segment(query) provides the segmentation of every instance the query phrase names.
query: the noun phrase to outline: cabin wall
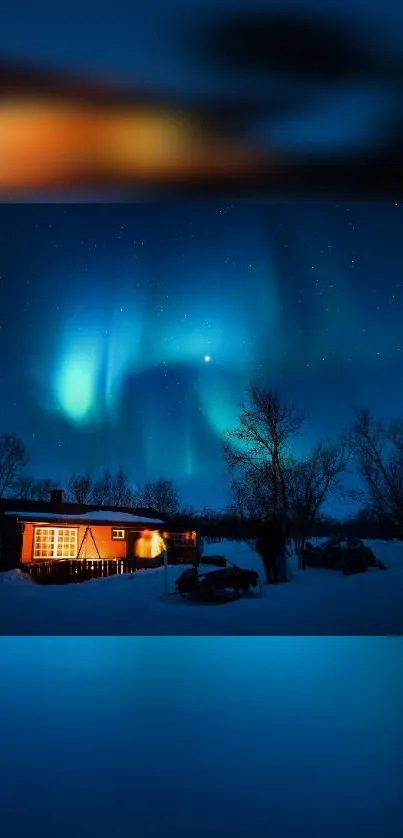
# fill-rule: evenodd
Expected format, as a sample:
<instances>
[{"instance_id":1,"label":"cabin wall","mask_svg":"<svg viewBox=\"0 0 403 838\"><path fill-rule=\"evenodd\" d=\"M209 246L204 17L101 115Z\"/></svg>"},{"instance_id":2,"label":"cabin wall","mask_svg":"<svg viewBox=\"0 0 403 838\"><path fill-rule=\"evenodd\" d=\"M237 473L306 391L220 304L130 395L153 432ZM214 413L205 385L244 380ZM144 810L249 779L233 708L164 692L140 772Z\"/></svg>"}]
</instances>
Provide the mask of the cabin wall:
<instances>
[{"instance_id":1,"label":"cabin wall","mask_svg":"<svg viewBox=\"0 0 403 838\"><path fill-rule=\"evenodd\" d=\"M90 530L87 535L87 539L80 552L80 558L99 558L91 536L91 531L94 538L101 558L105 559L126 558L126 554L127 544L126 540L112 540L112 529L110 525L96 525L91 525ZM35 528L47 526L46 522L34 523L26 523L24 528L21 558L22 563L30 563L33 559L34 535ZM78 533L77 540L77 552L85 535L86 527L84 524L76 527L72 524L68 527L77 529ZM51 523L49 526L61 527L61 525Z\"/></svg>"},{"instance_id":2,"label":"cabin wall","mask_svg":"<svg viewBox=\"0 0 403 838\"><path fill-rule=\"evenodd\" d=\"M87 541L83 546L80 553L80 558L97 558L97 551L93 541L94 539L101 558L105 559L126 558L126 540L112 540L112 530L111 526L94 525L90 527L87 537ZM80 545L85 533L86 527L79 527L78 538L78 548Z\"/></svg>"},{"instance_id":3,"label":"cabin wall","mask_svg":"<svg viewBox=\"0 0 403 838\"><path fill-rule=\"evenodd\" d=\"M14 518L0 518L0 539L1 543L0 556L0 572L13 569L18 567L20 560L21 543L22 539L21 530L19 525Z\"/></svg>"},{"instance_id":4,"label":"cabin wall","mask_svg":"<svg viewBox=\"0 0 403 838\"><path fill-rule=\"evenodd\" d=\"M22 524L12 517L8 518L0 516L1 549L0 558L0 571L18 567L20 562L25 564L33 562L34 532L36 527L71 527L77 530L77 552L79 549L86 530L86 525L60 524L45 521ZM133 548L134 534L140 533L144 527L132 528L122 527L126 532L126 540L112 540L112 525L95 524L90 527L86 542L80 551L80 559L94 559L98 558L97 550L92 540L90 532L93 534L101 559L114 559L125 558L134 554ZM171 558L188 558L193 556L194 543L179 545L168 547ZM148 528L155 529L149 524ZM115 528L119 528L117 523Z\"/></svg>"}]
</instances>

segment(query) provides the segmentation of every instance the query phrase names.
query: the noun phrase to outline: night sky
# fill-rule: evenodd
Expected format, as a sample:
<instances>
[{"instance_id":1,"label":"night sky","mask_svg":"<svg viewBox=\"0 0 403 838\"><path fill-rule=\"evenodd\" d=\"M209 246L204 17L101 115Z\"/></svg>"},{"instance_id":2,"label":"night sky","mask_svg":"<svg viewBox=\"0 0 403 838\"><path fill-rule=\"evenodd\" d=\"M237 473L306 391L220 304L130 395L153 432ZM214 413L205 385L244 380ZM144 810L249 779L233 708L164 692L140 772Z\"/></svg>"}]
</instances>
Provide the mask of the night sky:
<instances>
[{"instance_id":1,"label":"night sky","mask_svg":"<svg viewBox=\"0 0 403 838\"><path fill-rule=\"evenodd\" d=\"M65 485L71 471L122 465L134 485L163 475L177 482L183 503L220 506L226 502L227 477L221 454L223 431L233 428L247 383L259 375L262 385L273 386L310 414L305 434L294 450L302 455L316 439L335 435L351 420L353 405L370 406L381 420L402 414L403 340L401 330L403 283L401 245L403 205L279 204L205 204L171 205L3 205L0 209L0 372L2 394L0 431L18 432L32 455L28 472L38 477L49 477Z\"/></svg>"}]
</instances>

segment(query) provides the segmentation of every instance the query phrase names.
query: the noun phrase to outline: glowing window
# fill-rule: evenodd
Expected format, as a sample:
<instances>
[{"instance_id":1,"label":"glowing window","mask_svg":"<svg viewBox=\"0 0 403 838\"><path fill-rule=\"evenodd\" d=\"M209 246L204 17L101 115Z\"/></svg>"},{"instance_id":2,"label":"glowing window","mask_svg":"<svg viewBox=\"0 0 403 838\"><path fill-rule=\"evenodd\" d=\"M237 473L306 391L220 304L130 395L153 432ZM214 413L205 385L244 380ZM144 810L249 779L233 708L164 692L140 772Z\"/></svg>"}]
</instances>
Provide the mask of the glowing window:
<instances>
[{"instance_id":1,"label":"glowing window","mask_svg":"<svg viewBox=\"0 0 403 838\"><path fill-rule=\"evenodd\" d=\"M76 558L77 554L77 530L72 528L63 528L35 527L34 544L34 559L55 559Z\"/></svg>"},{"instance_id":2,"label":"glowing window","mask_svg":"<svg viewBox=\"0 0 403 838\"><path fill-rule=\"evenodd\" d=\"M118 529L114 528L113 530L112 528L112 540L125 540L125 530L123 529Z\"/></svg>"}]
</instances>

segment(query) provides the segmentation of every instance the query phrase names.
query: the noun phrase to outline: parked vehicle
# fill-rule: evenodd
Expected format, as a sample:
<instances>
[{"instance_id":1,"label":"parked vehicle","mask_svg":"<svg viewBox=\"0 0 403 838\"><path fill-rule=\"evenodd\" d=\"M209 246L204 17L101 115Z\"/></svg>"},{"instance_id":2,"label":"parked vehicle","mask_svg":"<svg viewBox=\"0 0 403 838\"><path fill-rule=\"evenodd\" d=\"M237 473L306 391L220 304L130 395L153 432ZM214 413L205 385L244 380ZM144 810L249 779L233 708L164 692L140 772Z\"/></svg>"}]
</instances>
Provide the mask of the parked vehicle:
<instances>
[{"instance_id":1,"label":"parked vehicle","mask_svg":"<svg viewBox=\"0 0 403 838\"><path fill-rule=\"evenodd\" d=\"M248 594L252 588L258 588L262 591L259 575L256 571L240 568L233 565L214 571L201 572L196 568L187 568L176 581L176 588L180 596L208 601L228 599L228 596L232 590L232 597L238 597L242 594Z\"/></svg>"},{"instance_id":2,"label":"parked vehicle","mask_svg":"<svg viewBox=\"0 0 403 838\"><path fill-rule=\"evenodd\" d=\"M382 561L378 560L372 550L363 544L363 540L356 538L348 539L342 538L332 538L314 547L311 542L307 542L302 553L302 557L303 567L322 567L339 570L346 575L363 572L372 567L387 570Z\"/></svg>"}]
</instances>

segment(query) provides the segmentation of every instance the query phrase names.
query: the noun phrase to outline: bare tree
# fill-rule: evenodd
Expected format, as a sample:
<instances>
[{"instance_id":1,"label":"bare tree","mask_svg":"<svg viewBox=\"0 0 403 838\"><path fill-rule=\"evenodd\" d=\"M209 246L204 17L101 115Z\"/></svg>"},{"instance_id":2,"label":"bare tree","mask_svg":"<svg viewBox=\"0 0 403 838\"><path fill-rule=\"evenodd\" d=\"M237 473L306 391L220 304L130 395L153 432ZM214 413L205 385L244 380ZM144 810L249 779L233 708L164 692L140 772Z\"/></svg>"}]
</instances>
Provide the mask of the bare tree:
<instances>
[{"instance_id":1,"label":"bare tree","mask_svg":"<svg viewBox=\"0 0 403 838\"><path fill-rule=\"evenodd\" d=\"M134 505L135 495L128 482L128 476L124 473L122 468L120 467L114 476L112 486L113 505L118 506L125 506L129 507Z\"/></svg>"},{"instance_id":2,"label":"bare tree","mask_svg":"<svg viewBox=\"0 0 403 838\"><path fill-rule=\"evenodd\" d=\"M224 458L231 471L241 475L241 480L248 493L253 486L257 501L260 487L266 493L268 505L265 511L287 513L288 495L286 480L287 467L290 460L289 449L289 442L300 434L307 417L290 402L283 401L274 390L261 390L259 383L252 383L247 389L247 401L240 406L241 411L236 430L226 432L226 441L224 445Z\"/></svg>"},{"instance_id":3,"label":"bare tree","mask_svg":"<svg viewBox=\"0 0 403 838\"><path fill-rule=\"evenodd\" d=\"M51 491L54 489L59 487L59 481L52 480L48 478L43 479L38 479L36 483L36 500L41 501L50 501Z\"/></svg>"},{"instance_id":4,"label":"bare tree","mask_svg":"<svg viewBox=\"0 0 403 838\"><path fill-rule=\"evenodd\" d=\"M330 495L341 494L342 490L341 478L345 473L352 454L342 438L335 442L328 442L320 441L314 445L308 457L300 461L296 461L288 468L287 481L289 496L289 511L294 527L294 535L296 554L300 556L306 539L315 525L324 505Z\"/></svg>"},{"instance_id":5,"label":"bare tree","mask_svg":"<svg viewBox=\"0 0 403 838\"><path fill-rule=\"evenodd\" d=\"M58 483L50 479L38 479L31 476L20 475L20 476L15 482L13 493L14 497L19 499L41 501L48 501L50 497L50 493L52 489L57 487Z\"/></svg>"},{"instance_id":6,"label":"bare tree","mask_svg":"<svg viewBox=\"0 0 403 838\"><path fill-rule=\"evenodd\" d=\"M103 506L107 505L120 507L125 506L129 507L134 505L134 493L128 482L128 478L121 466L114 475L109 468L104 468L99 475L98 479L94 480L91 468L83 475L73 474L70 479L68 485L68 495L69 499L77 503Z\"/></svg>"},{"instance_id":7,"label":"bare tree","mask_svg":"<svg viewBox=\"0 0 403 838\"><path fill-rule=\"evenodd\" d=\"M103 506L111 504L111 500L113 492L113 477L110 469L106 467L102 470L100 475L93 485L92 492L92 502L96 505Z\"/></svg>"},{"instance_id":8,"label":"bare tree","mask_svg":"<svg viewBox=\"0 0 403 838\"><path fill-rule=\"evenodd\" d=\"M217 510L210 506L206 504L204 504L201 510L200 515L205 521L213 521L217 520L220 516L220 514Z\"/></svg>"},{"instance_id":9,"label":"bare tree","mask_svg":"<svg viewBox=\"0 0 403 838\"><path fill-rule=\"evenodd\" d=\"M125 506L130 507L134 505L135 501L135 494L128 482L128 477L120 467L114 475L109 468L104 468L99 477L92 485L91 491L89 495L92 503L102 506L108 505L113 506Z\"/></svg>"},{"instance_id":10,"label":"bare tree","mask_svg":"<svg viewBox=\"0 0 403 838\"><path fill-rule=\"evenodd\" d=\"M242 519L248 518L248 494L246 482L239 479L232 479L229 490L229 501L225 510L227 514Z\"/></svg>"},{"instance_id":11,"label":"bare tree","mask_svg":"<svg viewBox=\"0 0 403 838\"><path fill-rule=\"evenodd\" d=\"M255 520L267 514L267 510L270 506L269 499L269 493L264 482L260 477L257 470L253 469L250 472L246 469L241 479L234 479L230 486L229 492L230 500L225 510L228 515L244 521ZM256 544L256 537L245 537L244 540L252 550L255 550Z\"/></svg>"},{"instance_id":12,"label":"bare tree","mask_svg":"<svg viewBox=\"0 0 403 838\"><path fill-rule=\"evenodd\" d=\"M271 390L264 392L255 384L248 388L249 403L241 406L238 429L228 433L224 449L224 454L227 464L235 475L230 488L230 503L228 509L241 518L258 518L270 512L286 515L293 523L296 551L300 554L309 530L315 523L329 495L341 491L341 477L346 470L350 457L350 451L342 438L334 442L318 442L305 459L299 460L290 454L290 444L300 433L307 417L292 404L281 400L278 394Z\"/></svg>"},{"instance_id":13,"label":"bare tree","mask_svg":"<svg viewBox=\"0 0 403 838\"><path fill-rule=\"evenodd\" d=\"M13 492L19 478L23 469L28 463L28 455L23 443L16 434L4 433L0 436L0 497L7 495Z\"/></svg>"},{"instance_id":14,"label":"bare tree","mask_svg":"<svg viewBox=\"0 0 403 838\"><path fill-rule=\"evenodd\" d=\"M86 474L79 475L74 473L69 480L67 488L67 498L71 501L80 504L91 504L93 495L93 482L92 471L89 469Z\"/></svg>"},{"instance_id":15,"label":"bare tree","mask_svg":"<svg viewBox=\"0 0 403 838\"><path fill-rule=\"evenodd\" d=\"M34 477L27 475L21 474L14 482L13 494L15 498L26 500L33 500L37 499L36 496L37 481Z\"/></svg>"},{"instance_id":16,"label":"bare tree","mask_svg":"<svg viewBox=\"0 0 403 838\"><path fill-rule=\"evenodd\" d=\"M271 495L270 486L266 480L265 471L257 468L245 468L242 473L241 477L232 480L229 491L230 500L226 509L227 513L241 519L257 519L267 515L267 512L271 505Z\"/></svg>"},{"instance_id":17,"label":"bare tree","mask_svg":"<svg viewBox=\"0 0 403 838\"><path fill-rule=\"evenodd\" d=\"M178 514L180 510L180 504L177 490L172 480L160 477L157 481L146 481L139 489L136 494L136 505L155 508L160 513L170 517Z\"/></svg>"},{"instance_id":18,"label":"bare tree","mask_svg":"<svg viewBox=\"0 0 403 838\"><path fill-rule=\"evenodd\" d=\"M198 513L197 512L195 508L195 507L190 504L184 504L179 507L178 515L185 517L192 518L196 517Z\"/></svg>"},{"instance_id":19,"label":"bare tree","mask_svg":"<svg viewBox=\"0 0 403 838\"><path fill-rule=\"evenodd\" d=\"M379 517L393 519L400 527L403 523L403 420L395 420L387 426L380 422L375 420L370 411L366 409L355 409L355 423L346 435L346 439L356 460L362 487L361 499L365 505L369 505Z\"/></svg>"}]
</instances>

